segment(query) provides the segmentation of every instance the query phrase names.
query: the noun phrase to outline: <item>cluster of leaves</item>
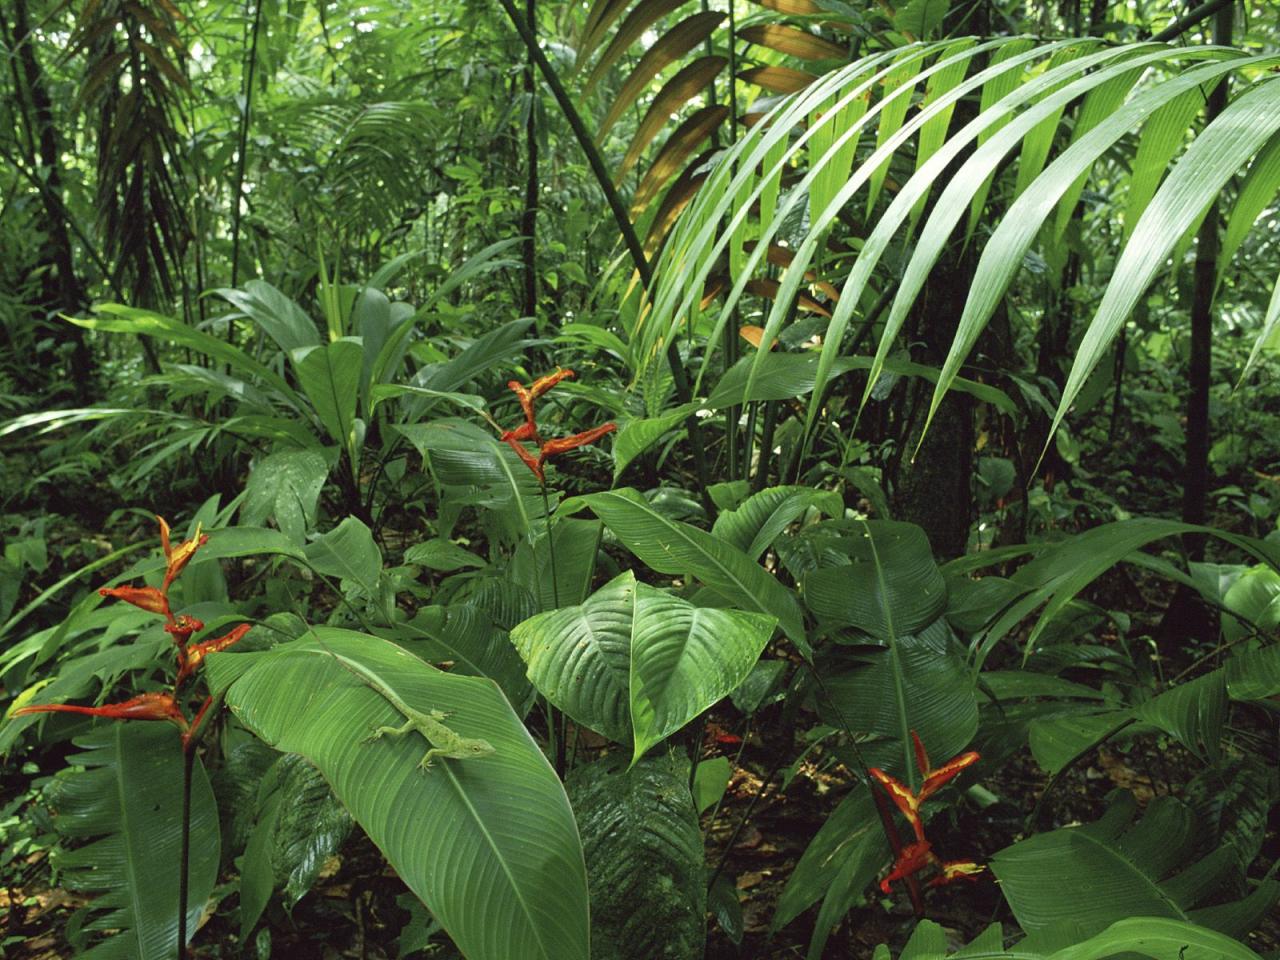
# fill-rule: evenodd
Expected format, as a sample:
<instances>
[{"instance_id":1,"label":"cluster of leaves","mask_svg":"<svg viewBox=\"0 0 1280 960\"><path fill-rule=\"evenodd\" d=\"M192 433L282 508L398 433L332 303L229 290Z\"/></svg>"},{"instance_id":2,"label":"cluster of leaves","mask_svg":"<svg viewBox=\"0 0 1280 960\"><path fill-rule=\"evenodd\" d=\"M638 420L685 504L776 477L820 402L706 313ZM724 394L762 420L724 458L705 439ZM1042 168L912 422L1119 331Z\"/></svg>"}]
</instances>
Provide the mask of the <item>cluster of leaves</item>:
<instances>
[{"instance_id":1,"label":"cluster of leaves","mask_svg":"<svg viewBox=\"0 0 1280 960\"><path fill-rule=\"evenodd\" d=\"M747 17L665 0L597 0L552 64L540 45L554 18L506 11L529 44L527 74L512 32L463 3L412 22L395 4L376 4L338 25L325 6L255 4L243 74L217 56L184 62L183 18L167 5L97 3L76 40L91 69L85 95L131 87L101 110L96 206L110 243L74 245L52 225L77 223L40 136L52 129L38 62L22 84L33 105L20 172L46 205L49 246L102 259L99 283L121 300L80 317L84 291L42 289L43 307L73 313L56 360L70 371L90 343L120 386L110 402L47 409L24 392L0 438L43 442L54 429L95 424L81 445L24 452L52 469L17 481L21 503L112 460L119 499L191 499L189 540L119 570L136 543L109 550L36 594L30 583L49 568L43 535L26 526L0 565L0 680L13 700L0 751L36 750L26 732L82 748L45 788L66 886L96 896L69 923L67 939L99 956L167 957L233 894L239 943L269 946L271 903L296 906L358 824L413 894L414 928L439 930L473 959L699 956L709 907L729 940L743 938L741 906L724 863L706 870L699 814L720 808L733 764L701 750L707 711L768 734L787 785L817 764L842 789L777 899L772 935L815 907L808 955L817 960L848 913L904 886L917 919L938 901L917 882L970 878L958 902L997 879L1005 917L956 956L1251 958L1243 939L1280 898L1261 845L1280 788L1264 730L1280 694L1278 501L1249 472L1271 464L1273 436L1257 418L1208 449L1223 478L1220 527L1132 515L1106 449L1123 424L1164 457L1180 464L1183 429L1167 364L1186 313L1158 281L1218 300L1235 334L1218 398L1261 369L1280 326L1280 295L1235 271L1276 266L1265 230L1280 182L1280 91L1270 50L956 36L952 12L923 0L878 11L778 0ZM1196 771L1180 798L1097 797L1090 823L1049 825L1060 784L1102 744L1151 744L1184 751ZM1121 563L1176 584L1219 618L1182 649L1146 655L1146 627L1087 593ZM514 192L492 182L516 154L518 119L528 140L574 137L617 222L601 231L582 161L526 162L531 194L568 211L517 263ZM1028 822L978 849L945 813L981 820L979 779L998 806L1004 771L1029 757L1047 781ZM365 741L406 718L386 692L493 752L421 766L420 736ZM518 266L558 295L519 320L507 279ZM554 90L559 120L527 89L521 118L509 90L538 66ZM925 919L904 942L902 957L946 957L943 932ZM426 61L459 95L445 110L399 64ZM193 725L174 696L198 666L208 694ZM237 110L183 113L200 85L218 90ZM102 592L142 608L102 607L84 578L107 567L117 576ZM462 35L502 49L481 65L454 60ZM118 231L131 183L147 194L149 215ZM1223 563L1158 550L1208 536ZM189 233L181 211L203 189L216 199ZM1197 127L1205 90L1221 82L1232 94ZM188 646L202 623L255 625ZM1201 227L1221 220L1222 249L1208 258ZM113 702L161 678L174 690ZM163 673L170 641L178 643L178 677ZM52 256L48 276L69 279L67 257ZM19 17L15 52L36 49ZM212 298L177 292L223 282ZM1114 385L1110 424L1095 414Z\"/></svg>"}]
</instances>

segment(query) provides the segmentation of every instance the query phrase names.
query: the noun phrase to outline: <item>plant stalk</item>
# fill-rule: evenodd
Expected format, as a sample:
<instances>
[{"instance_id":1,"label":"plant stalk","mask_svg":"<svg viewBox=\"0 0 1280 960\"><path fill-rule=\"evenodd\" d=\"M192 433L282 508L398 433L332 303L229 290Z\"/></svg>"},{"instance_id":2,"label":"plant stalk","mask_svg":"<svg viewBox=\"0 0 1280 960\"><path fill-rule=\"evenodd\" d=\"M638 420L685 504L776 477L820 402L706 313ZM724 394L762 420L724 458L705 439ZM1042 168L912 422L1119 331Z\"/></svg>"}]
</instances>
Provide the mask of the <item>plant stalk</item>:
<instances>
[{"instance_id":1,"label":"plant stalk","mask_svg":"<svg viewBox=\"0 0 1280 960\"><path fill-rule=\"evenodd\" d=\"M516 8L513 0L498 0L524 42L529 55L537 65L581 148L596 180L605 197L647 296L653 288L652 268L627 211L605 165L601 154L554 68L541 49L529 24ZM699 420L692 412L685 422L692 448L695 470L704 505L711 513L712 507L707 489L709 484ZM678 401L682 404L692 402L692 388L675 340L671 338L667 344L666 354Z\"/></svg>"},{"instance_id":2,"label":"plant stalk","mask_svg":"<svg viewBox=\"0 0 1280 960\"><path fill-rule=\"evenodd\" d=\"M195 743L184 744L182 801L181 816L181 835L178 897L179 905L178 928L178 960L184 960L186 954L187 932L187 915L189 888L190 822L191 816L191 791L195 758Z\"/></svg>"}]
</instances>

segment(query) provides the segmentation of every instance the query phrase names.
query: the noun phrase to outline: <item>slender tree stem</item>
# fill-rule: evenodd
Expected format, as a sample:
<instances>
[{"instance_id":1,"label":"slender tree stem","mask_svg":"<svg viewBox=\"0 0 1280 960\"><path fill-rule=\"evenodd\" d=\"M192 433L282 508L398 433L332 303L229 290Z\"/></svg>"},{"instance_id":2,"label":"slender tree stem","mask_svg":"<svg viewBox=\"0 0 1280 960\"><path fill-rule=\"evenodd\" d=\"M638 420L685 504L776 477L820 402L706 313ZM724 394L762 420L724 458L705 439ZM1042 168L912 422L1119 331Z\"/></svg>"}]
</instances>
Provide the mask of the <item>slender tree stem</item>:
<instances>
[{"instance_id":1,"label":"slender tree stem","mask_svg":"<svg viewBox=\"0 0 1280 960\"><path fill-rule=\"evenodd\" d=\"M537 220L539 193L539 162L537 136L535 64L531 53L522 75L528 113L526 121L526 188L521 230L523 237L522 245L525 275L524 280L524 314L536 320L538 281L536 266ZM526 0L526 17L531 30L536 32L537 27L535 0Z\"/></svg>"},{"instance_id":2,"label":"slender tree stem","mask_svg":"<svg viewBox=\"0 0 1280 960\"><path fill-rule=\"evenodd\" d=\"M255 8L245 79L243 101L239 128L236 171L232 189L232 234L231 287L237 286L239 274L239 257L242 211L242 197L246 166L247 145L257 60L257 51L263 8L262 0L257 1ZM233 338L235 323L228 321L228 341Z\"/></svg>"},{"instance_id":3,"label":"slender tree stem","mask_svg":"<svg viewBox=\"0 0 1280 960\"><path fill-rule=\"evenodd\" d=\"M513 0L499 0L508 17L523 40L530 56L537 65L581 148L610 209L647 296L653 287L652 269L632 222L595 143L554 68L543 52L529 24L517 9ZM692 413L685 421L692 448L696 476L703 501L709 512L713 509L707 490L709 483L699 421ZM667 342L666 353L678 401L683 404L692 401L692 388L674 337Z\"/></svg>"}]
</instances>

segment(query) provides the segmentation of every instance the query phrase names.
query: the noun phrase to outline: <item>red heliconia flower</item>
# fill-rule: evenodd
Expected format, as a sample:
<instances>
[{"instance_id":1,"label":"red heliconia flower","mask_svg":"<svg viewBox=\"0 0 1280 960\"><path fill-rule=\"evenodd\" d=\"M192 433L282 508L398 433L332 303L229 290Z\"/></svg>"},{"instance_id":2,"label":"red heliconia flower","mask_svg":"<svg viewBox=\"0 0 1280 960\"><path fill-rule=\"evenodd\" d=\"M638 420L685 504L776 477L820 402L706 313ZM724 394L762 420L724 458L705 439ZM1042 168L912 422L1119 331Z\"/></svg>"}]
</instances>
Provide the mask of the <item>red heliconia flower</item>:
<instances>
[{"instance_id":1,"label":"red heliconia flower","mask_svg":"<svg viewBox=\"0 0 1280 960\"><path fill-rule=\"evenodd\" d=\"M151 612L163 615L169 620L173 620L167 597L163 591L153 587L142 587L122 586L111 588L102 588L98 591L101 596L119 599Z\"/></svg>"},{"instance_id":2,"label":"red heliconia flower","mask_svg":"<svg viewBox=\"0 0 1280 960\"><path fill-rule=\"evenodd\" d=\"M890 884L895 881L903 880L938 860L931 850L931 843L922 839L904 846L895 860L891 871L880 883L881 890L886 894L890 892Z\"/></svg>"},{"instance_id":3,"label":"red heliconia flower","mask_svg":"<svg viewBox=\"0 0 1280 960\"><path fill-rule=\"evenodd\" d=\"M949 861L939 863L940 874L929 882L928 887L935 887L945 885L960 880L974 882L978 881L978 875L984 872L986 868L972 861Z\"/></svg>"},{"instance_id":4,"label":"red heliconia flower","mask_svg":"<svg viewBox=\"0 0 1280 960\"><path fill-rule=\"evenodd\" d=\"M195 644L187 649L185 659L180 669L175 685L181 684L183 680L197 670L207 655L224 650L242 639L251 628L251 624L246 623L237 626L222 636Z\"/></svg>"},{"instance_id":5,"label":"red heliconia flower","mask_svg":"<svg viewBox=\"0 0 1280 960\"><path fill-rule=\"evenodd\" d=\"M593 443L616 429L616 423L609 422L592 429L563 438L545 441L540 448L540 460L544 462L551 457Z\"/></svg>"},{"instance_id":6,"label":"red heliconia flower","mask_svg":"<svg viewBox=\"0 0 1280 960\"><path fill-rule=\"evenodd\" d=\"M557 369L556 372L537 378L528 389L517 381L509 381L508 386L517 396L525 416L525 422L518 428L502 433L500 439L509 444L519 457L541 483L545 484L544 464L548 458L594 442L617 427L613 422L565 438L543 441L537 432L535 401L563 380L576 376L571 369ZM526 440L538 444L538 453L536 457L523 445Z\"/></svg>"},{"instance_id":7,"label":"red heliconia flower","mask_svg":"<svg viewBox=\"0 0 1280 960\"><path fill-rule=\"evenodd\" d=\"M980 759L980 755L973 750L957 756L936 769L931 768L928 755L918 735L913 729L911 732L917 764L924 779L918 797L920 803L963 770Z\"/></svg>"},{"instance_id":8,"label":"red heliconia flower","mask_svg":"<svg viewBox=\"0 0 1280 960\"><path fill-rule=\"evenodd\" d=\"M64 712L129 720L167 721L173 723L185 732L188 726L188 722L171 694L154 692L142 694L124 702L96 707L90 707L68 704L46 704L27 706L14 710L12 716L17 716L42 712Z\"/></svg>"},{"instance_id":9,"label":"red heliconia flower","mask_svg":"<svg viewBox=\"0 0 1280 960\"><path fill-rule=\"evenodd\" d=\"M198 522L195 533L191 539L182 542L176 548L170 546L170 527L162 517L155 517L159 523L162 545L167 562L166 571L161 590L166 593L172 582L178 577L200 547L208 542L208 536L201 533L201 526Z\"/></svg>"},{"instance_id":10,"label":"red heliconia flower","mask_svg":"<svg viewBox=\"0 0 1280 960\"><path fill-rule=\"evenodd\" d=\"M985 868L971 861L942 861L932 853L930 844L926 839L920 811L921 804L931 795L960 772L980 759L979 754L972 751L959 755L936 769L932 769L927 752L917 733L912 729L911 734L916 762L923 779L920 789L916 792L879 768L869 768L868 772L883 788L911 825L916 842L904 846L895 860L891 873L881 882L881 887L887 894L890 882L908 877L927 866L933 865L941 872L930 882L929 886L939 886L962 879L974 880Z\"/></svg>"},{"instance_id":11,"label":"red heliconia flower","mask_svg":"<svg viewBox=\"0 0 1280 960\"><path fill-rule=\"evenodd\" d=\"M204 628L204 623L198 619L185 614L180 614L172 622L165 625L164 630L172 635L175 643L180 647L184 647L192 635Z\"/></svg>"},{"instance_id":12,"label":"red heliconia flower","mask_svg":"<svg viewBox=\"0 0 1280 960\"><path fill-rule=\"evenodd\" d=\"M547 392L564 379L574 378L576 373L571 369L562 369L558 368L554 373L546 375L535 380L529 389L532 398L537 399Z\"/></svg>"},{"instance_id":13,"label":"red heliconia flower","mask_svg":"<svg viewBox=\"0 0 1280 960\"><path fill-rule=\"evenodd\" d=\"M525 464L533 473L540 483L545 483L545 476L540 458L535 458L511 433L503 435L502 439L508 443Z\"/></svg>"},{"instance_id":14,"label":"red heliconia flower","mask_svg":"<svg viewBox=\"0 0 1280 960\"><path fill-rule=\"evenodd\" d=\"M515 430L506 432L502 434L501 439L506 442L517 441L527 441L531 440L537 442L538 438L536 432L536 426L532 423L526 422Z\"/></svg>"},{"instance_id":15,"label":"red heliconia flower","mask_svg":"<svg viewBox=\"0 0 1280 960\"><path fill-rule=\"evenodd\" d=\"M536 439L536 423L533 393L517 381L513 380L508 382L508 386L517 396L525 417L525 422L519 431L527 431L527 436L521 436L520 439Z\"/></svg>"}]
</instances>

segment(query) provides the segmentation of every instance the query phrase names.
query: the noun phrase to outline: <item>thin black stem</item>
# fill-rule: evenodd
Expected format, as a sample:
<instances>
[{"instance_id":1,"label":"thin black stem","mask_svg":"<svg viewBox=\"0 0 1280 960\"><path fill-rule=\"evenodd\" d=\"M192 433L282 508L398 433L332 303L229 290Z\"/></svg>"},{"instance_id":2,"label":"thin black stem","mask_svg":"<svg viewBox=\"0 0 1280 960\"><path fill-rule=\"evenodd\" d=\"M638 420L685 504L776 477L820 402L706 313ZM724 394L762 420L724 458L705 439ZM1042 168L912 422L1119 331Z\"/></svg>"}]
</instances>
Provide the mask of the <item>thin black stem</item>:
<instances>
[{"instance_id":1,"label":"thin black stem","mask_svg":"<svg viewBox=\"0 0 1280 960\"><path fill-rule=\"evenodd\" d=\"M1168 42L1177 38L1187 31L1225 8L1230 8L1236 0L1207 0L1209 1L1191 10L1187 15L1151 37L1154 42Z\"/></svg>"},{"instance_id":2,"label":"thin black stem","mask_svg":"<svg viewBox=\"0 0 1280 960\"><path fill-rule=\"evenodd\" d=\"M238 134L237 163L232 192L232 236L231 287L238 285L242 211L242 197L247 155L247 141L252 104L257 58L257 51L263 8L262 0L257 1L255 8L244 88L243 103ZM228 341L233 338L235 323L228 321Z\"/></svg>"},{"instance_id":3,"label":"thin black stem","mask_svg":"<svg viewBox=\"0 0 1280 960\"><path fill-rule=\"evenodd\" d=\"M567 770L567 719L565 714L554 707L548 699L547 703L549 731L555 742L555 767L557 775L563 780ZM546 485L543 481L541 488L544 507L544 518L548 548L553 604L557 610L560 606L558 590L558 578L553 535L552 516Z\"/></svg>"},{"instance_id":4,"label":"thin black stem","mask_svg":"<svg viewBox=\"0 0 1280 960\"><path fill-rule=\"evenodd\" d=\"M598 148L554 68L543 52L530 26L511 0L498 0L524 42L529 55L537 65L586 158L598 185L603 193L647 296L653 287L652 269L637 233ZM698 485L705 506L710 513L713 509L707 489L709 485L699 421L692 413L685 421L691 444ZM671 338L667 344L666 355L679 403L689 403L692 399L692 388L675 340Z\"/></svg>"},{"instance_id":5,"label":"thin black stem","mask_svg":"<svg viewBox=\"0 0 1280 960\"><path fill-rule=\"evenodd\" d=\"M538 281L536 266L537 222L539 191L539 165L537 134L535 65L531 54L523 72L523 84L526 97L528 114L526 121L526 187L521 229L524 267L524 315L537 319L537 305ZM526 0L526 17L531 30L537 31L535 0Z\"/></svg>"}]
</instances>

